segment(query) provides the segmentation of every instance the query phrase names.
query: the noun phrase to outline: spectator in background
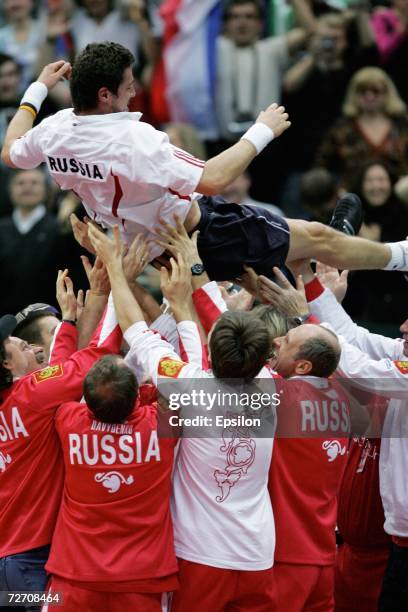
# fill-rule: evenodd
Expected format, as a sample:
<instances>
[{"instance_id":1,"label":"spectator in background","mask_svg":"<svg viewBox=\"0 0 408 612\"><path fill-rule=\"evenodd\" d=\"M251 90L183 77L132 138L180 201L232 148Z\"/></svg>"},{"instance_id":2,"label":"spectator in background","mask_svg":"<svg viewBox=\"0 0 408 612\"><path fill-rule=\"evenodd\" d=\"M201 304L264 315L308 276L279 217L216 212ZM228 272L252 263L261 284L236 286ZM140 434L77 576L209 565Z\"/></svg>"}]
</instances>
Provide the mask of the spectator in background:
<instances>
[{"instance_id":1,"label":"spectator in background","mask_svg":"<svg viewBox=\"0 0 408 612\"><path fill-rule=\"evenodd\" d=\"M380 55L381 60L385 63L397 48L407 40L408 34L408 3L404 0L393 0L391 8L381 7L373 13L371 21Z\"/></svg>"},{"instance_id":2,"label":"spectator in background","mask_svg":"<svg viewBox=\"0 0 408 612\"><path fill-rule=\"evenodd\" d=\"M0 142L3 142L8 125L18 108L20 102L21 92L21 67L13 57L4 53L0 53ZM12 213L12 204L9 198L8 187L8 183L12 175L10 170L0 159L0 189L1 193L0 208L0 217ZM57 111L59 107L54 101L59 95L58 90L56 95L51 92L51 96L47 97L36 119L36 124L38 123L48 115ZM57 88L64 88L62 82Z\"/></svg>"},{"instance_id":3,"label":"spectator in background","mask_svg":"<svg viewBox=\"0 0 408 612\"><path fill-rule=\"evenodd\" d=\"M301 200L304 210L304 218L310 221L315 221L328 224L330 221L338 199L341 194L338 188L337 182L332 174L331 174L324 168L316 168L310 170L303 175L300 184L300 192Z\"/></svg>"},{"instance_id":4,"label":"spectator in background","mask_svg":"<svg viewBox=\"0 0 408 612\"><path fill-rule=\"evenodd\" d=\"M44 204L47 194L45 174L39 169L16 172L10 183L10 196L14 209L12 216L0 220L0 286L8 289L2 293L0 304L1 314L18 311L29 303L44 302L55 305L55 279L57 274L59 259L59 231L58 224L54 216L48 213Z\"/></svg>"},{"instance_id":5,"label":"spectator in background","mask_svg":"<svg viewBox=\"0 0 408 612\"><path fill-rule=\"evenodd\" d=\"M7 20L7 24L0 28L0 52L6 53L14 58L22 68L20 88L23 92L34 77L34 68L36 64L38 50L45 40L45 31L39 20L32 17L33 9L33 0L4 0L4 12Z\"/></svg>"},{"instance_id":6,"label":"spectator in background","mask_svg":"<svg viewBox=\"0 0 408 612\"><path fill-rule=\"evenodd\" d=\"M77 6L73 4L73 0L63 0L50 4L47 11L46 38L39 51L37 66L37 73L41 71L42 67L58 58L72 63L76 55L89 43L109 41L119 42L130 50L136 58L136 67L142 83L136 83L137 87L135 99L131 109L144 112L147 105L144 93L140 85L148 86L150 82L152 65L157 60L158 42L153 33L144 0L121 0L117 4L110 0L77 0ZM67 107L71 105L68 89L58 83L54 96L60 107Z\"/></svg>"},{"instance_id":7,"label":"spectator in background","mask_svg":"<svg viewBox=\"0 0 408 612\"><path fill-rule=\"evenodd\" d=\"M284 158L283 171L287 178L278 202L288 216L297 216L304 213L299 205L300 199L300 181L302 173L311 168L323 136L341 113L341 104L349 81L354 71L364 65L369 56L374 62L376 58L375 45L359 38L352 43L349 36L348 23L344 16L338 13L327 13L316 20L312 15L312 23L308 25L309 31L313 31L307 50L286 73L284 79L284 93L283 102L290 111L292 119L292 127L283 143L284 149L283 154ZM318 113L310 113L310 108L320 108Z\"/></svg>"},{"instance_id":8,"label":"spectator in background","mask_svg":"<svg viewBox=\"0 0 408 612\"><path fill-rule=\"evenodd\" d=\"M238 140L253 121L261 109L275 102L280 102L283 76L290 63L290 55L303 45L306 39L306 34L302 29L296 28L283 35L261 38L264 29L263 6L259 0L231 0L225 4L224 15L224 30L217 40L217 68L215 94L215 110L220 138L219 142L207 144L210 154L217 153ZM254 188L254 197L259 201L274 202L278 193L282 170L279 163L281 143L272 142L251 165L250 171ZM265 181L265 176L269 176L269 181Z\"/></svg>"},{"instance_id":9,"label":"spectator in background","mask_svg":"<svg viewBox=\"0 0 408 612\"><path fill-rule=\"evenodd\" d=\"M248 172L244 172L226 187L220 194L227 202L232 202L243 205L256 206L268 209L272 212L281 216L284 216L281 209L271 204L254 200L250 195L251 183L251 179Z\"/></svg>"},{"instance_id":10,"label":"spectator in background","mask_svg":"<svg viewBox=\"0 0 408 612\"><path fill-rule=\"evenodd\" d=\"M382 64L384 68L394 81L404 101L408 104L408 83L406 77L406 66L408 62L408 5L406 0L393 0L390 7L382 7L374 12L371 21L372 26L380 55Z\"/></svg>"},{"instance_id":11,"label":"spectator in background","mask_svg":"<svg viewBox=\"0 0 408 612\"><path fill-rule=\"evenodd\" d=\"M21 68L12 57L4 53L0 53L0 142L3 142L9 123L16 112L19 104ZM12 172L1 160L0 163L0 189L1 193L0 208L0 217L9 214L12 210L12 206L8 196L7 189L8 182Z\"/></svg>"},{"instance_id":12,"label":"spectator in background","mask_svg":"<svg viewBox=\"0 0 408 612\"><path fill-rule=\"evenodd\" d=\"M365 219L360 233L362 237L377 241L385 241L400 240L406 237L408 233L408 207L398 199L393 190L396 178L390 170L383 162L371 161L364 166L358 176L354 188L355 192L359 194L363 203ZM384 277L384 271L361 271L350 273L349 284L350 289L347 294L344 305L351 316L367 322L386 324L404 319L406 315L406 304L407 284L402 275L397 273Z\"/></svg>"},{"instance_id":13,"label":"spectator in background","mask_svg":"<svg viewBox=\"0 0 408 612\"><path fill-rule=\"evenodd\" d=\"M224 33L217 40L217 62L216 111L221 137L230 143L236 141L254 121L259 112L273 102L279 102L281 98L282 77L289 64L291 54L305 42L306 35L303 30L296 28L281 36L261 39L262 32L264 27L262 5L258 0L231 0L225 5L224 18Z\"/></svg>"},{"instance_id":14,"label":"spectator in background","mask_svg":"<svg viewBox=\"0 0 408 612\"><path fill-rule=\"evenodd\" d=\"M358 71L353 77L348 87L343 105L343 116L337 120L324 138L317 156L317 164L326 167L337 175L348 188L357 170L367 160L379 159L388 163L395 174L401 176L408 173L408 128L407 109L390 78L378 67L365 67Z\"/></svg>"},{"instance_id":15,"label":"spectator in background","mask_svg":"<svg viewBox=\"0 0 408 612\"><path fill-rule=\"evenodd\" d=\"M129 49L132 53L136 53L139 43L139 34L138 29L135 24L128 20L123 19L119 11L115 9L113 0L80 0L76 3L80 6L74 10L71 22L71 33L74 40L75 51L78 53L84 49L86 45L92 42L102 42L106 40L120 43Z\"/></svg>"}]
</instances>

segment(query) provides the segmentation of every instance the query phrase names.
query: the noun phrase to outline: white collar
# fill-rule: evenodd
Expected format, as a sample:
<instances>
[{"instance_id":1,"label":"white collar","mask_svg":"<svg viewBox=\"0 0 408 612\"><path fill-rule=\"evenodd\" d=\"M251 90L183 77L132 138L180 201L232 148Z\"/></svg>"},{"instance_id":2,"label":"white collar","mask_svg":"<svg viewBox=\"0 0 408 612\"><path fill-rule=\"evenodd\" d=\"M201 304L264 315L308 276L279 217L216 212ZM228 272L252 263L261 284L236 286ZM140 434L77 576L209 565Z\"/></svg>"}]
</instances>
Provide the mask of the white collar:
<instances>
[{"instance_id":1,"label":"white collar","mask_svg":"<svg viewBox=\"0 0 408 612\"><path fill-rule=\"evenodd\" d=\"M36 206L30 214L26 216L22 216L21 212L17 209L13 211L12 216L13 221L18 230L20 234L27 234L36 224L40 220L46 215L46 209L43 204Z\"/></svg>"},{"instance_id":2,"label":"white collar","mask_svg":"<svg viewBox=\"0 0 408 612\"><path fill-rule=\"evenodd\" d=\"M139 121L143 114L139 112L130 112L128 111L112 113L101 114L87 115L76 115L72 108L72 116L75 121L81 124L88 123L105 122L109 119L114 120L131 119L129 120Z\"/></svg>"},{"instance_id":3,"label":"white collar","mask_svg":"<svg viewBox=\"0 0 408 612\"><path fill-rule=\"evenodd\" d=\"M315 387L316 388L327 388L329 385L328 379L314 376L304 376L296 375L290 377L285 380L288 380L301 379L302 381L307 383Z\"/></svg>"}]
</instances>

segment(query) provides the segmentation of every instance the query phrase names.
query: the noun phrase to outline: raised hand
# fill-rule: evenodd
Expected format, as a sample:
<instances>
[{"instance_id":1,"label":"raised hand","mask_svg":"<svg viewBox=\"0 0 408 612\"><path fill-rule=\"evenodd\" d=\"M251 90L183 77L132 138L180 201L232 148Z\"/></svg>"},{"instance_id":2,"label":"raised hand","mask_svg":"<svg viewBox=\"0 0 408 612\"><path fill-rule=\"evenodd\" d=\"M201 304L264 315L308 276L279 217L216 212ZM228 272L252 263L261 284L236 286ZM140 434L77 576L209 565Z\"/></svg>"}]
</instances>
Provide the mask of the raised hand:
<instances>
[{"instance_id":1,"label":"raised hand","mask_svg":"<svg viewBox=\"0 0 408 612\"><path fill-rule=\"evenodd\" d=\"M110 282L106 267L99 257L96 258L93 267L87 256L81 256L81 260L86 274L87 276L90 288L90 292L97 296L105 295L109 295L110 291Z\"/></svg>"},{"instance_id":2,"label":"raised hand","mask_svg":"<svg viewBox=\"0 0 408 612\"><path fill-rule=\"evenodd\" d=\"M161 219L160 221L161 229L158 230L161 239L156 241L161 247L170 253L173 257L177 257L177 254L181 254L185 263L190 266L196 263L202 263L198 252L197 241L199 232L196 230L190 238L179 216L175 214L174 219L176 226L175 228Z\"/></svg>"},{"instance_id":3,"label":"raised hand","mask_svg":"<svg viewBox=\"0 0 408 612\"><path fill-rule=\"evenodd\" d=\"M88 235L92 245L98 257L105 265L108 269L117 266L122 270L122 256L124 247L120 237L119 227L114 225L113 232L113 238L110 238L105 234L100 231L91 224L88 224Z\"/></svg>"},{"instance_id":4,"label":"raised hand","mask_svg":"<svg viewBox=\"0 0 408 612\"><path fill-rule=\"evenodd\" d=\"M84 217L84 221L79 220L77 216L73 212L70 216L70 218L73 234L78 243L85 249L90 253L95 254L95 250L89 238L88 233L88 224L92 222L88 217Z\"/></svg>"},{"instance_id":5,"label":"raised hand","mask_svg":"<svg viewBox=\"0 0 408 612\"><path fill-rule=\"evenodd\" d=\"M177 260L170 258L171 269L170 273L166 268L162 267L160 271L161 279L160 287L163 294L170 304L172 310L176 320L181 320L185 318L191 318L191 313L190 309L192 289L191 282L191 271L189 266L187 266L181 254L177 254Z\"/></svg>"},{"instance_id":6,"label":"raised hand","mask_svg":"<svg viewBox=\"0 0 408 612\"><path fill-rule=\"evenodd\" d=\"M123 268L127 282L134 282L143 272L150 259L149 250L147 241L142 234L138 234L133 241L123 258Z\"/></svg>"},{"instance_id":7,"label":"raised hand","mask_svg":"<svg viewBox=\"0 0 408 612\"><path fill-rule=\"evenodd\" d=\"M278 268L274 266L273 271L277 279L276 283L264 276L259 276L259 293L264 301L272 305L285 316L290 317L309 313L309 309L305 295L303 280L299 275L296 280L296 290Z\"/></svg>"},{"instance_id":8,"label":"raised hand","mask_svg":"<svg viewBox=\"0 0 408 612\"><path fill-rule=\"evenodd\" d=\"M76 321L77 315L77 300L73 288L73 284L68 275L68 268L63 271L59 270L56 283L56 296L62 315L62 319L67 320Z\"/></svg>"},{"instance_id":9,"label":"raised hand","mask_svg":"<svg viewBox=\"0 0 408 612\"><path fill-rule=\"evenodd\" d=\"M337 269L318 262L316 269L316 273L322 285L331 290L340 304L346 295L348 284L348 277L349 271L345 270L340 273Z\"/></svg>"},{"instance_id":10,"label":"raised hand","mask_svg":"<svg viewBox=\"0 0 408 612\"><path fill-rule=\"evenodd\" d=\"M291 123L288 119L289 116L284 107L277 104L273 102L266 110L261 112L258 116L256 122L263 123L269 127L274 133L275 137L279 136L290 127Z\"/></svg>"},{"instance_id":11,"label":"raised hand","mask_svg":"<svg viewBox=\"0 0 408 612\"><path fill-rule=\"evenodd\" d=\"M69 78L71 73L71 63L60 60L49 64L45 66L38 77L37 81L44 83L50 91L60 80Z\"/></svg>"}]
</instances>

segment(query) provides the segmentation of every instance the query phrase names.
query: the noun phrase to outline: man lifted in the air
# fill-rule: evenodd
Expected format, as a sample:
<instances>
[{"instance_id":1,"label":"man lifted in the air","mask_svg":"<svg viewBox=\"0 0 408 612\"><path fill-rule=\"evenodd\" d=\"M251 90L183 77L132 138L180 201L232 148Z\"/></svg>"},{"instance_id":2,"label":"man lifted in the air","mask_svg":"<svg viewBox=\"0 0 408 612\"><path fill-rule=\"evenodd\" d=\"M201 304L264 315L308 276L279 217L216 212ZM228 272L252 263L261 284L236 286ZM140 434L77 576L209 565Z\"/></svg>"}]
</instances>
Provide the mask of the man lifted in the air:
<instances>
[{"instance_id":1,"label":"man lifted in the air","mask_svg":"<svg viewBox=\"0 0 408 612\"><path fill-rule=\"evenodd\" d=\"M211 198L242 173L259 152L273 139L291 126L284 107L273 104L260 114L256 122L236 144L204 163L170 144L167 135L140 121L140 114L128 112L128 105L135 92L132 68L134 59L131 53L118 43L89 44L77 58L72 70L69 63L59 61L46 66L35 83L31 84L23 96L21 104L8 128L2 151L2 160L11 167L32 168L44 162L61 189L74 191L82 201L90 217L105 227L120 224L125 241L130 242L137 233L142 233L152 242L151 259L158 257L164 249L157 244L160 218L174 225L174 213L180 217L189 233L199 229L198 247L208 273L215 281L236 278L243 272L243 264L251 265L258 273L270 275L273 267L295 259L313 258L340 269L365 269L408 270L408 241L385 245L350 236L318 223L283 219L263 209L224 203L223 199ZM37 114L49 91L64 77L69 78L74 108L61 111L32 127ZM361 212L351 195L338 204L331 226L348 233L358 232Z\"/></svg>"}]
</instances>

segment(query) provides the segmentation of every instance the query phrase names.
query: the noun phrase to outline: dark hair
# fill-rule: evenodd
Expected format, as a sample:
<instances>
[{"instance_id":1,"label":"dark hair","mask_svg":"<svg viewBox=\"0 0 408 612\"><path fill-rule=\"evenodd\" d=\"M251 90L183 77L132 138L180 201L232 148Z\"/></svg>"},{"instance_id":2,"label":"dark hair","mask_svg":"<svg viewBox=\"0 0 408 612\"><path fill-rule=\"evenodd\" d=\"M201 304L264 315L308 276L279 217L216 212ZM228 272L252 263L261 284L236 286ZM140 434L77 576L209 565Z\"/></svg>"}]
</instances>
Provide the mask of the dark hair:
<instances>
[{"instance_id":1,"label":"dark hair","mask_svg":"<svg viewBox=\"0 0 408 612\"><path fill-rule=\"evenodd\" d=\"M313 209L318 208L332 199L336 195L337 185L335 178L326 168L313 168L304 174L301 180L300 187L300 192L302 200L306 205Z\"/></svg>"},{"instance_id":2,"label":"dark hair","mask_svg":"<svg viewBox=\"0 0 408 612\"><path fill-rule=\"evenodd\" d=\"M5 345L3 340L0 343L0 391L9 388L13 383L13 377L12 372L8 369L4 367L3 363L7 358L7 354Z\"/></svg>"},{"instance_id":3,"label":"dark hair","mask_svg":"<svg viewBox=\"0 0 408 612\"><path fill-rule=\"evenodd\" d=\"M38 316L28 321L26 325L22 326L14 332L14 335L30 344L42 345L43 343L42 333L40 325L40 320L46 316L54 316L47 313L47 314Z\"/></svg>"},{"instance_id":4,"label":"dark hair","mask_svg":"<svg viewBox=\"0 0 408 612\"><path fill-rule=\"evenodd\" d=\"M71 94L75 111L87 111L95 109L98 103L98 92L100 88L107 87L110 92L116 95L123 78L124 69L133 66L135 59L131 52L121 45L113 42L88 44L75 60L70 81Z\"/></svg>"},{"instance_id":5,"label":"dark hair","mask_svg":"<svg viewBox=\"0 0 408 612\"><path fill-rule=\"evenodd\" d=\"M386 172L389 177L392 186L396 183L399 177L392 166L382 159L372 159L362 164L358 171L354 176L354 181L351 183L350 188L361 196L362 192L363 183L368 170L375 166L381 166Z\"/></svg>"},{"instance_id":6,"label":"dark hair","mask_svg":"<svg viewBox=\"0 0 408 612\"><path fill-rule=\"evenodd\" d=\"M245 5L247 4L251 4L255 6L257 10L259 19L263 19L263 6L259 0L225 0L223 8L223 17L224 21L228 20L230 16L231 9L237 6Z\"/></svg>"},{"instance_id":7,"label":"dark hair","mask_svg":"<svg viewBox=\"0 0 408 612\"><path fill-rule=\"evenodd\" d=\"M21 65L17 62L15 58L7 54L3 53L0 52L0 67L4 64L8 62L11 62L17 66L18 72L21 72Z\"/></svg>"},{"instance_id":8,"label":"dark hair","mask_svg":"<svg viewBox=\"0 0 408 612\"><path fill-rule=\"evenodd\" d=\"M268 330L264 323L249 312L224 312L218 320L210 336L210 349L212 366L214 374L217 378L241 378L248 380L254 378L265 364L270 354L270 338Z\"/></svg>"},{"instance_id":9,"label":"dark hair","mask_svg":"<svg viewBox=\"0 0 408 612\"><path fill-rule=\"evenodd\" d=\"M123 361L117 356L113 355L107 355L98 360L89 371L84 381L84 395L88 408L92 411L96 418L103 422L110 423L120 423L125 421L132 411L135 405L138 391L138 386L135 375L131 369L125 365Z\"/></svg>"},{"instance_id":10,"label":"dark hair","mask_svg":"<svg viewBox=\"0 0 408 612\"><path fill-rule=\"evenodd\" d=\"M296 359L304 359L309 360L312 364L312 369L309 373L309 375L318 377L327 378L333 374L337 367L340 359L340 347L336 348L334 344L321 337L317 338L312 338L304 342L304 343L300 348L296 357Z\"/></svg>"}]
</instances>

